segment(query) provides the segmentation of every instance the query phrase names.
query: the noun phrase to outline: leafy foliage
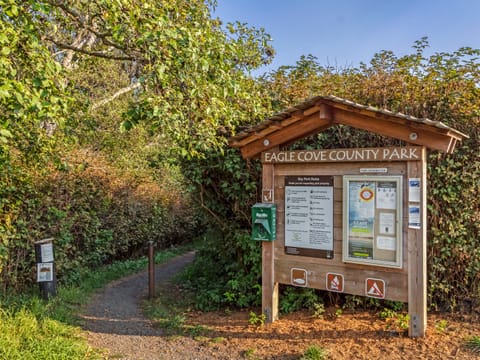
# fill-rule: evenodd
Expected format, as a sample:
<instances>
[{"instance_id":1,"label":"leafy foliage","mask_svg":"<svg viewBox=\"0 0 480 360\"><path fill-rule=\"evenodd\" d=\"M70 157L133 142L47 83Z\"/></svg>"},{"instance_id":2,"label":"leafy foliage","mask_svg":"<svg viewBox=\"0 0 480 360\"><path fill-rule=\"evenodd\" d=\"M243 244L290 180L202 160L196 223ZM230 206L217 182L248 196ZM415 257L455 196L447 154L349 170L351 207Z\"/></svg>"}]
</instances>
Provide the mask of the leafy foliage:
<instances>
[{"instance_id":1,"label":"leafy foliage","mask_svg":"<svg viewBox=\"0 0 480 360\"><path fill-rule=\"evenodd\" d=\"M370 63L351 69L338 69L320 66L313 56L303 56L295 66L284 67L265 75L259 79L263 86L265 97L271 99L272 109L279 111L312 96L331 94L374 106L410 114L418 117L439 120L469 135L469 139L453 155L429 154L429 196L428 269L430 306L442 308L460 308L468 310L477 307L480 301L480 283L479 272L480 256L478 251L480 202L479 198L480 121L480 64L478 60L480 50L462 48L452 53L438 53L428 57L423 56L429 42L425 38L415 42L413 54L398 57L390 51L382 51L374 55ZM240 156L231 150L225 150L224 164L219 164L220 153L213 151L205 152L205 160L194 162L196 169L190 170L187 165L187 172L202 195L201 206L214 215L215 221L224 233L230 234L250 226L242 215L249 214L250 206L259 199L259 178L252 173L251 162L245 162L246 167L226 165L237 163L232 156ZM338 126L294 144L290 148L317 148L387 146L402 144L397 141L343 126ZM241 260L239 256L229 257L229 250L221 254L215 251L215 255L202 260L205 266L216 264L219 259L229 265ZM222 248L239 247L232 235L222 236ZM249 265L251 273L259 271L260 262ZM228 283L224 272L215 284ZM234 279L238 282L242 281L241 274L237 274ZM216 171L228 167L234 171ZM217 298L221 304L226 299ZM224 190L229 189L228 195Z\"/></svg>"},{"instance_id":2,"label":"leafy foliage","mask_svg":"<svg viewBox=\"0 0 480 360\"><path fill-rule=\"evenodd\" d=\"M191 272L189 286L197 291L199 307L209 308L227 304L241 306L259 303L260 245L249 240L250 208L259 199L260 163L242 160L237 150L226 148L226 138L272 113L315 95L336 95L362 103L441 121L471 136L454 155L429 154L429 297L432 307L469 309L478 306L480 295L479 213L480 85L479 49L462 48L452 53L438 53L426 58L427 38L415 42L412 54L399 57L390 51L377 52L368 64L342 69L321 65L313 55L302 56L294 66L285 66L254 80L248 72L271 61L273 50L266 32L240 23L224 24L211 16L214 0L118 1L0 0L0 229L0 273L3 289L20 289L31 282L33 270L32 240L55 236L59 274L66 280L75 281L76 269L131 256L142 251L142 243L151 238L165 246L190 237L199 219L196 210L203 209L202 225L209 230L197 263ZM397 145L396 141L340 125L297 143L293 147L319 148ZM191 198L184 191L187 179Z\"/></svg>"},{"instance_id":3,"label":"leafy foliage","mask_svg":"<svg viewBox=\"0 0 480 360\"><path fill-rule=\"evenodd\" d=\"M17 214L11 228L10 241L5 244L6 254L5 268L2 274L2 282L5 287L21 288L34 278L30 275L33 252L33 240L48 237L54 237L55 259L58 276L63 281L76 281L83 268L92 267L144 253L147 241L154 241L160 249L183 242L195 228L196 220L184 199L175 196L166 182L163 189L147 178L136 180L130 175L115 170L105 161L91 153L80 153L70 154L75 158L59 170L51 171L47 178L35 178L36 187L31 186L25 197L34 200L22 204L22 211Z\"/></svg>"},{"instance_id":4,"label":"leafy foliage","mask_svg":"<svg viewBox=\"0 0 480 360\"><path fill-rule=\"evenodd\" d=\"M127 130L141 122L146 122L158 132L166 135L176 143L176 150L181 154L189 157L196 156L210 148L222 145L224 141L216 136L218 128L228 129L247 119L246 115L262 111L265 104L260 97L256 97L256 83L244 73L270 61L273 51L269 44L270 39L263 29L250 28L240 23L229 24L223 29L220 21L211 17L210 8L215 4L201 0L171 0L160 2L151 0L137 3L98 1L87 2L69 1L50 1L45 5L48 10L41 17L52 25L43 29L53 51L62 50L56 59L69 69L79 64L84 69L85 58L100 59L102 66L122 68L122 73L129 76L118 77L123 88L115 92L107 82L100 81L103 88L111 91L110 99L117 98L123 89L126 93L136 92L130 97L128 109L123 115L122 128ZM94 102L88 110L94 112L109 101L109 97L101 99L91 97L99 92L94 81L82 82L81 94Z\"/></svg>"}]
</instances>

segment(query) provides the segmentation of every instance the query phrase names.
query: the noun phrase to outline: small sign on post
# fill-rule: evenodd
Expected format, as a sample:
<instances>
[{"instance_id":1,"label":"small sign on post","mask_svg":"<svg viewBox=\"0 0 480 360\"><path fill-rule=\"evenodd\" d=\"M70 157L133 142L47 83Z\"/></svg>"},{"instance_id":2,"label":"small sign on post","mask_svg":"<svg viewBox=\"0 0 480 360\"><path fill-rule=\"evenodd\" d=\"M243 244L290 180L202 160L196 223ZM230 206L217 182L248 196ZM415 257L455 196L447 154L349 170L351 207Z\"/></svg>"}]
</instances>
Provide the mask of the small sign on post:
<instances>
[{"instance_id":1,"label":"small sign on post","mask_svg":"<svg viewBox=\"0 0 480 360\"><path fill-rule=\"evenodd\" d=\"M35 254L37 266L37 281L39 284L40 294L43 299L47 300L52 297L56 296L56 278L54 261L53 238L48 238L35 242L34 246L35 248Z\"/></svg>"}]
</instances>

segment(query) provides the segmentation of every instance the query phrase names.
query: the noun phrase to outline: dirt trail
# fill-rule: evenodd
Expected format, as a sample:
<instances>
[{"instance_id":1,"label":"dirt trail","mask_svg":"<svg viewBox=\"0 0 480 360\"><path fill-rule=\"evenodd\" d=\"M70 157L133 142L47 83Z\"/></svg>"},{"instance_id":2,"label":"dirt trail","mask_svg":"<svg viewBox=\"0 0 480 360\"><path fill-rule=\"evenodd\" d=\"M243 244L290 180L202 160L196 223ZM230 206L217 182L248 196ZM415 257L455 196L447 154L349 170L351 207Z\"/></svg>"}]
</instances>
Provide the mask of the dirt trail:
<instances>
[{"instance_id":1,"label":"dirt trail","mask_svg":"<svg viewBox=\"0 0 480 360\"><path fill-rule=\"evenodd\" d=\"M151 322L142 315L141 302L148 295L148 275L146 271L112 282L94 296L82 315L83 321L82 329L86 330L89 343L94 347L106 349L106 358L135 360L140 359L146 360L155 359L211 359L216 357L208 349L198 348L198 343L189 338L172 339L165 337L161 329L154 328ZM156 267L155 276L156 282L160 285L167 282L193 260L195 252L190 252L184 255L179 256L162 265Z\"/></svg>"},{"instance_id":2,"label":"dirt trail","mask_svg":"<svg viewBox=\"0 0 480 360\"><path fill-rule=\"evenodd\" d=\"M281 319L267 326L257 327L249 325L249 311L221 311L209 313L193 312L187 315L187 324L207 328L209 333L199 336L167 336L142 315L141 302L147 295L148 277L146 271L114 282L95 295L84 313L84 325L90 345L105 349L105 359L136 360L193 360L228 359L298 360L305 351L313 345L327 351L329 360L355 359L370 360L376 359L405 360L429 359L480 360L480 353L474 353L465 347L465 340L474 335L480 335L480 319L478 314L429 314L426 338L408 338L392 330L388 324L375 313L365 312L345 313L335 317L337 308L327 309L324 318L313 318L311 312L298 312L281 316ZM157 291L168 291L170 279L195 258L192 252L175 258L156 268Z\"/></svg>"}]
</instances>

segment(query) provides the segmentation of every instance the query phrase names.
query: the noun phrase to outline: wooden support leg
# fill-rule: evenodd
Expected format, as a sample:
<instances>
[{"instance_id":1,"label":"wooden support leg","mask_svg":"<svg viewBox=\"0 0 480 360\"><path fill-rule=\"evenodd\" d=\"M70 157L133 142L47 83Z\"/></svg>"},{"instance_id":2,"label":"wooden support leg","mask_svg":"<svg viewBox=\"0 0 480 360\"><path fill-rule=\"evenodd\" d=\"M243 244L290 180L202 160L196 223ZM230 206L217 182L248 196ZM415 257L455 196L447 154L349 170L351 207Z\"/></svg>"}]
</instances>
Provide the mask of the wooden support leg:
<instances>
[{"instance_id":1,"label":"wooden support leg","mask_svg":"<svg viewBox=\"0 0 480 360\"><path fill-rule=\"evenodd\" d=\"M271 323L278 319L278 284L274 278L274 242L263 242L262 245L262 313L266 316L265 323Z\"/></svg>"},{"instance_id":2,"label":"wooden support leg","mask_svg":"<svg viewBox=\"0 0 480 360\"><path fill-rule=\"evenodd\" d=\"M426 213L427 209L426 202L426 151L424 147L422 150L422 161L410 161L408 164L408 178L418 178L421 182L421 197L419 203L409 203L409 207L413 205L420 207L420 229L408 227L408 237L409 241L408 246L408 310L410 318L409 337L424 337L427 325L427 266L426 255L427 251L426 244L426 236L427 218Z\"/></svg>"}]
</instances>

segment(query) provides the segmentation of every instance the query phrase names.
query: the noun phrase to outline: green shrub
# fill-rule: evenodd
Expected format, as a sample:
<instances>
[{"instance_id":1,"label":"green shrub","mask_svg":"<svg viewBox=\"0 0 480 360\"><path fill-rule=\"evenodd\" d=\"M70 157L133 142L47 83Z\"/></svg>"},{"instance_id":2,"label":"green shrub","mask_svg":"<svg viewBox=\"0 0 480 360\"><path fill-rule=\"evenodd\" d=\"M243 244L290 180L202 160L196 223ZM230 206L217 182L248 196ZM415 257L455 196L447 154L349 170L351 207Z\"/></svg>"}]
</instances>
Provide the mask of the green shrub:
<instances>
[{"instance_id":1,"label":"green shrub","mask_svg":"<svg viewBox=\"0 0 480 360\"><path fill-rule=\"evenodd\" d=\"M328 357L328 352L324 348L317 346L314 345L307 348L305 352L303 354L300 359L303 360L321 360L326 359L327 355Z\"/></svg>"},{"instance_id":2,"label":"green shrub","mask_svg":"<svg viewBox=\"0 0 480 360\"><path fill-rule=\"evenodd\" d=\"M3 190L7 202L0 209L0 279L4 290L22 290L34 283L34 241L49 237L54 238L55 261L59 283L76 283L83 271L119 260L137 257L146 253L146 244L151 240L161 249L190 241L197 224L195 209L188 200L188 196L181 194L181 188L175 191L167 187L161 187L149 177L135 177L127 172L118 170L97 154L75 151L70 154L74 159L58 168L47 167L40 173L13 173L10 182L17 181L15 191Z\"/></svg>"}]
</instances>

